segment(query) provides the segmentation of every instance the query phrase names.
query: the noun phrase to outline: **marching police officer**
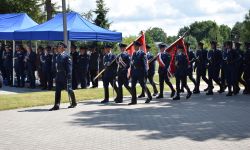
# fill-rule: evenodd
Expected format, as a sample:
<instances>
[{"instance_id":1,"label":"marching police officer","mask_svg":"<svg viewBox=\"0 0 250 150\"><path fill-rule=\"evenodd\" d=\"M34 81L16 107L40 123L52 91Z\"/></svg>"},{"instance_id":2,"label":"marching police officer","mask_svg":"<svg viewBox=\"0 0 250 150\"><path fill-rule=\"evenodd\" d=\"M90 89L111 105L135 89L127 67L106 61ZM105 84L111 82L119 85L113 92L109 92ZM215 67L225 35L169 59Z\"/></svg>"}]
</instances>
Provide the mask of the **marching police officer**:
<instances>
[{"instance_id":1,"label":"marching police officer","mask_svg":"<svg viewBox=\"0 0 250 150\"><path fill-rule=\"evenodd\" d=\"M157 91L156 85L153 79L154 78L155 70L155 65L156 59L154 59L154 57L152 53L149 51L151 51L151 47L147 44L146 46L147 52L146 54L148 62L148 71L147 76L145 81L146 83L148 78L149 83L152 85L154 93L153 92L153 96L156 96L158 93L158 89ZM142 92L140 96L138 96L138 98L145 97L145 92L143 89Z\"/></svg>"},{"instance_id":2,"label":"marching police officer","mask_svg":"<svg viewBox=\"0 0 250 150\"><path fill-rule=\"evenodd\" d=\"M194 86L195 87L196 84L196 82L193 76L193 66L195 65L193 65L195 61L195 56L194 52L190 50L190 43L188 42L184 43L186 44L188 59L189 59L188 71L187 74L190 80L193 82ZM181 86L181 92L184 92L183 86ZM195 88L194 87L194 89L195 91Z\"/></svg>"},{"instance_id":3,"label":"marching police officer","mask_svg":"<svg viewBox=\"0 0 250 150\"><path fill-rule=\"evenodd\" d=\"M244 70L244 64L243 62L244 52L241 48L241 43L239 42L235 42L235 49L238 54L239 58L237 63L238 65L237 64L238 71L236 83L237 87L236 93L239 93L240 89L239 83L241 83L244 87L245 90L246 88L246 83L242 78L242 77Z\"/></svg>"},{"instance_id":4,"label":"marching police officer","mask_svg":"<svg viewBox=\"0 0 250 150\"><path fill-rule=\"evenodd\" d=\"M184 47L180 45L178 45L178 52L175 57L175 65L176 69L175 72L176 84L177 92L176 97L173 98L173 100L180 100L180 83L182 84L185 89L186 89L188 93L186 97L186 99L189 99L191 97L192 93L189 88L187 84L188 65L188 61L187 57L184 53Z\"/></svg>"},{"instance_id":5,"label":"marching police officer","mask_svg":"<svg viewBox=\"0 0 250 150\"><path fill-rule=\"evenodd\" d=\"M235 94L237 94L237 81L236 83L237 78L238 68L237 64L239 57L237 51L232 48L232 41L227 41L226 46L227 53L226 68L226 79L228 86L228 94L225 96L232 96L233 92ZM232 89L233 87L233 91L232 93Z\"/></svg>"},{"instance_id":6,"label":"marching police officer","mask_svg":"<svg viewBox=\"0 0 250 150\"><path fill-rule=\"evenodd\" d=\"M224 91L223 90L219 77L220 72L220 68L222 61L222 55L221 51L217 49L217 42L215 41L210 41L212 50L211 49L208 53L208 77L209 82L208 91L206 94L207 95L213 95L213 90L214 86L213 85L213 81L215 81L220 87L219 93L220 92Z\"/></svg>"},{"instance_id":7,"label":"marching police officer","mask_svg":"<svg viewBox=\"0 0 250 150\"><path fill-rule=\"evenodd\" d=\"M72 88L73 90L77 89L78 84L77 81L77 65L78 67L77 62L78 52L76 50L77 46L76 48L76 45L72 44L71 47L71 51L72 65Z\"/></svg>"},{"instance_id":8,"label":"marching police officer","mask_svg":"<svg viewBox=\"0 0 250 150\"><path fill-rule=\"evenodd\" d=\"M141 49L142 44L138 41L136 41L132 44L134 44L135 51L132 56L131 70L132 84L131 90L132 94L132 99L130 104L129 102L129 105L133 105L137 104L136 87L137 82L139 82L139 83L142 88L142 89L146 91L148 97L145 103L150 103L150 102L152 99L151 93L150 92L146 85L145 80L145 79L147 75L147 60L145 52Z\"/></svg>"},{"instance_id":9,"label":"marching police officer","mask_svg":"<svg viewBox=\"0 0 250 150\"><path fill-rule=\"evenodd\" d=\"M195 91L194 89L193 93L196 94L200 93L200 88L199 90L200 84L200 79L202 78L208 86L208 84L209 82L206 76L207 57L207 53L208 53L206 49L203 48L203 42L199 42L198 45L198 49L196 53L195 64L194 68L196 69L196 80Z\"/></svg>"},{"instance_id":10,"label":"marching police officer","mask_svg":"<svg viewBox=\"0 0 250 150\"><path fill-rule=\"evenodd\" d=\"M98 52L97 52L95 47L93 46L91 46L90 62L89 63L89 71L92 84L92 88L97 88L98 86L98 80L94 80L94 79L98 73L99 69L99 57L100 57Z\"/></svg>"},{"instance_id":11,"label":"marching police officer","mask_svg":"<svg viewBox=\"0 0 250 150\"><path fill-rule=\"evenodd\" d=\"M221 92L220 90L219 93L223 93L228 85L227 84L226 79L227 81L226 76L228 71L227 68L228 70L227 58L228 58L227 41L223 43L222 54L221 70L220 80L222 88Z\"/></svg>"},{"instance_id":12,"label":"marching police officer","mask_svg":"<svg viewBox=\"0 0 250 150\"><path fill-rule=\"evenodd\" d=\"M53 75L52 64L53 54L50 46L46 46L48 47L45 47L44 51L44 55L42 55L41 60L42 65L42 69L44 80L44 85L42 89L44 90L49 89L47 90L51 90L53 86Z\"/></svg>"},{"instance_id":13,"label":"marching police officer","mask_svg":"<svg viewBox=\"0 0 250 150\"><path fill-rule=\"evenodd\" d=\"M25 64L24 60L25 56L25 53L21 46L17 45L16 48L15 57L14 55L15 61L15 62L14 66L17 79L17 87L24 87L25 85Z\"/></svg>"},{"instance_id":14,"label":"marching police officer","mask_svg":"<svg viewBox=\"0 0 250 150\"><path fill-rule=\"evenodd\" d=\"M77 60L78 67L76 68L78 68L77 73L79 76L79 81L81 85L81 88L85 89L86 87L87 89L87 79L89 64L90 57L88 53L87 52L87 48L86 46L82 46L81 45L80 50Z\"/></svg>"},{"instance_id":15,"label":"marching police officer","mask_svg":"<svg viewBox=\"0 0 250 150\"><path fill-rule=\"evenodd\" d=\"M158 60L157 58L159 65L158 71L159 75L159 80L160 92L158 96L155 98L159 99L165 97L163 96L164 84L164 80L165 82L168 86L169 86L171 90L171 95L169 96L173 97L175 94L175 89L173 87L172 82L171 84L170 80L168 76L169 72L169 69L171 58L170 54L169 54L165 51L167 46L165 45L167 44L162 43L160 44L159 45L160 53L158 55Z\"/></svg>"},{"instance_id":16,"label":"marching police officer","mask_svg":"<svg viewBox=\"0 0 250 150\"><path fill-rule=\"evenodd\" d=\"M26 45L26 55L24 59L24 60L26 64L27 70L27 74L29 78L30 86L30 88L35 88L35 83L36 79L35 77L36 63L36 53L33 51L32 51L31 47Z\"/></svg>"},{"instance_id":17,"label":"marching police officer","mask_svg":"<svg viewBox=\"0 0 250 150\"><path fill-rule=\"evenodd\" d=\"M3 65L5 69L6 75L7 85L12 86L13 76L13 59L12 61L13 57L13 53L11 49L7 44L5 47L5 51L3 55L4 55L3 58Z\"/></svg>"},{"instance_id":18,"label":"marching police officer","mask_svg":"<svg viewBox=\"0 0 250 150\"><path fill-rule=\"evenodd\" d=\"M128 71L129 67L130 69L130 57L126 50L127 45L122 43L119 44L119 45L121 52L121 53L118 57L117 61L118 67L117 76L118 74L118 92L117 99L116 103L122 103L123 101L123 84L127 90L131 93L131 87L129 86Z\"/></svg>"},{"instance_id":19,"label":"marching police officer","mask_svg":"<svg viewBox=\"0 0 250 150\"><path fill-rule=\"evenodd\" d=\"M61 95L61 91L66 88L68 88L65 90L67 90L71 104L68 108L73 108L77 105L74 92L72 89L72 62L70 56L65 52L65 48L67 48L67 47L64 43L60 42L58 44L58 55L56 61L56 80L55 78L56 84L55 99L55 103L53 107L50 109L48 110L51 111L58 110L60 107Z\"/></svg>"},{"instance_id":20,"label":"marching police officer","mask_svg":"<svg viewBox=\"0 0 250 150\"><path fill-rule=\"evenodd\" d=\"M103 74L103 78L104 94L104 100L100 102L103 103L108 103L109 101L109 84L113 87L117 95L118 92L118 89L116 83L115 84L115 79L117 71L117 66L116 62L113 62L116 60L116 56L111 52L112 46L111 44L106 44L104 47L105 54L103 58L103 64L106 69ZM115 103L117 100L117 98L115 98Z\"/></svg>"},{"instance_id":21,"label":"marching police officer","mask_svg":"<svg viewBox=\"0 0 250 150\"><path fill-rule=\"evenodd\" d=\"M243 79L245 80L246 84L246 89L242 92L245 94L250 94L250 42L247 42L245 43L246 51L244 55L243 61L245 66L244 67L244 72Z\"/></svg>"}]
</instances>

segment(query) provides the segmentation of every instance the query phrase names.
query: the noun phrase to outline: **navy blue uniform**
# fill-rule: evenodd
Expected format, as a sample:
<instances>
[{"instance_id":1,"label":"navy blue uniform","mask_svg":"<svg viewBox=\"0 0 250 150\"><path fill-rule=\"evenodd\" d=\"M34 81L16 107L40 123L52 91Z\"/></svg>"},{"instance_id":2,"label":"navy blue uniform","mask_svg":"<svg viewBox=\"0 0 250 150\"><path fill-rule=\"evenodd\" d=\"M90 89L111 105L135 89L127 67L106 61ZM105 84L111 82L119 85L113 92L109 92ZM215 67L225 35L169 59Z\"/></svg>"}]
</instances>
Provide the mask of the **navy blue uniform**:
<instances>
[{"instance_id":1,"label":"navy blue uniform","mask_svg":"<svg viewBox=\"0 0 250 150\"><path fill-rule=\"evenodd\" d=\"M99 52L92 52L90 56L89 69L90 77L92 84L94 88L97 87L98 87L98 80L99 79L95 80L94 79L98 73L99 69L99 57L100 57L98 53Z\"/></svg>"},{"instance_id":2,"label":"navy blue uniform","mask_svg":"<svg viewBox=\"0 0 250 150\"><path fill-rule=\"evenodd\" d=\"M3 56L4 60L3 58L3 65L5 69L6 75L7 85L12 85L13 77L13 59L12 61L13 57L13 52L10 50L9 52L5 52Z\"/></svg>"},{"instance_id":3,"label":"navy blue uniform","mask_svg":"<svg viewBox=\"0 0 250 150\"><path fill-rule=\"evenodd\" d=\"M203 49L199 50L197 50L196 55L195 61L196 75L196 88L194 92L195 93L199 93L200 91L199 86L200 88L200 79L202 78L208 86L208 84L209 82L206 76L206 68L208 63L207 56L207 52L208 54L207 50Z\"/></svg>"},{"instance_id":4,"label":"navy blue uniform","mask_svg":"<svg viewBox=\"0 0 250 150\"><path fill-rule=\"evenodd\" d=\"M175 72L176 84L177 94L175 98L173 99L175 100L179 100L180 98L180 85L181 83L183 87L188 91L188 96L187 97L188 99L191 94L191 92L187 84L188 67L188 60L185 54L183 53L179 53L181 54L177 54L175 58L175 66L176 68Z\"/></svg>"},{"instance_id":5,"label":"navy blue uniform","mask_svg":"<svg viewBox=\"0 0 250 150\"><path fill-rule=\"evenodd\" d=\"M187 75L192 82L193 82L194 86L196 85L196 82L193 76L193 68L195 60L195 53L194 55L193 51L188 50L187 55L188 53L188 57L190 64L189 62L188 68ZM183 85L182 88L183 90Z\"/></svg>"},{"instance_id":6,"label":"navy blue uniform","mask_svg":"<svg viewBox=\"0 0 250 150\"><path fill-rule=\"evenodd\" d=\"M78 67L77 62L78 52L71 52L72 64L72 88L73 90L77 89L78 84L77 81L77 65Z\"/></svg>"},{"instance_id":7,"label":"navy blue uniform","mask_svg":"<svg viewBox=\"0 0 250 150\"><path fill-rule=\"evenodd\" d=\"M106 54L105 54L103 58L103 63L105 64L103 64L106 69L103 74L103 78L104 92L104 101L102 102L109 102L109 84L113 87L116 93L119 93L117 92L118 90L117 86L115 82L115 78L117 73L117 65L116 63L112 63L112 64L110 63L116 59L116 56L114 54L110 53ZM115 102L117 99L116 97Z\"/></svg>"},{"instance_id":8,"label":"navy blue uniform","mask_svg":"<svg viewBox=\"0 0 250 150\"><path fill-rule=\"evenodd\" d=\"M4 79L6 75L5 74L5 68L3 64L3 60L4 62L3 57L4 53L4 49L3 44L1 48L0 46L0 71L2 74L3 79Z\"/></svg>"},{"instance_id":9,"label":"navy blue uniform","mask_svg":"<svg viewBox=\"0 0 250 150\"><path fill-rule=\"evenodd\" d=\"M246 84L246 89L244 90L244 94L250 94L250 49L247 49L245 53L243 58L244 68L244 72L243 79L245 80Z\"/></svg>"},{"instance_id":10,"label":"navy blue uniform","mask_svg":"<svg viewBox=\"0 0 250 150\"><path fill-rule=\"evenodd\" d=\"M32 51L31 52L27 52L25 58L26 65L27 69L27 74L29 78L30 82L30 86L31 88L35 88L35 84L36 78L35 78L36 62L36 53Z\"/></svg>"},{"instance_id":11,"label":"navy blue uniform","mask_svg":"<svg viewBox=\"0 0 250 150\"><path fill-rule=\"evenodd\" d=\"M239 92L240 90L239 83L241 83L245 88L246 90L246 83L242 78L242 77L244 70L244 64L243 60L244 56L244 52L240 49L235 49L238 54L239 58L237 62L237 66L238 70L237 78L238 80L236 82L237 87L237 91L235 92Z\"/></svg>"},{"instance_id":12,"label":"navy blue uniform","mask_svg":"<svg viewBox=\"0 0 250 150\"><path fill-rule=\"evenodd\" d=\"M226 76L228 87L228 92L229 90L228 96L232 95L232 89L231 89L233 86L233 90L236 95L237 85L237 77L238 69L237 71L238 66L237 65L239 64L237 64L239 57L238 53L234 50L232 49L228 49L227 56L226 64L227 66L226 72Z\"/></svg>"},{"instance_id":13,"label":"navy blue uniform","mask_svg":"<svg viewBox=\"0 0 250 150\"><path fill-rule=\"evenodd\" d=\"M117 101L118 103L122 103L123 101L123 88L122 90L123 84L127 90L131 93L131 87L129 87L128 70L130 66L130 57L127 52L124 52L122 53L121 54L117 60L118 65L118 69L117 73L118 77L118 92Z\"/></svg>"},{"instance_id":14,"label":"navy blue uniform","mask_svg":"<svg viewBox=\"0 0 250 150\"><path fill-rule=\"evenodd\" d=\"M21 50L20 51L16 51L15 54L15 64L14 66L16 74L17 80L17 87L24 87L25 83L25 64L24 60L25 56L25 52Z\"/></svg>"},{"instance_id":15,"label":"navy blue uniform","mask_svg":"<svg viewBox=\"0 0 250 150\"><path fill-rule=\"evenodd\" d=\"M216 49L214 50L210 50L208 53L208 66L209 88L208 94L212 94L214 86L213 85L213 81L215 81L220 87L221 90L222 88L219 76L220 72L221 65L222 61L222 54L220 50Z\"/></svg>"},{"instance_id":16,"label":"navy blue uniform","mask_svg":"<svg viewBox=\"0 0 250 150\"><path fill-rule=\"evenodd\" d=\"M224 89L225 89L226 85L227 87L226 82L226 77L228 70L227 57L228 59L228 52L226 48L224 48L222 52L222 56L221 69L221 75L220 79L221 81L221 85L223 88ZM225 91L223 90L220 92L224 92Z\"/></svg>"},{"instance_id":17,"label":"navy blue uniform","mask_svg":"<svg viewBox=\"0 0 250 150\"><path fill-rule=\"evenodd\" d=\"M87 88L87 77L88 73L89 65L90 56L86 53L82 54L79 54L78 57L77 61L78 65L78 69L77 72L79 73L77 73L79 76L79 81L81 85L81 88Z\"/></svg>"},{"instance_id":18,"label":"navy blue uniform","mask_svg":"<svg viewBox=\"0 0 250 150\"><path fill-rule=\"evenodd\" d=\"M151 94L149 90L146 85L145 80L145 79L147 75L147 60L145 52L141 50L137 50L139 51L133 53L132 60L131 69L132 85L131 89L132 95L132 104L136 104L137 102L136 89L136 85L138 81L143 90L145 90L148 96L147 103L152 99Z\"/></svg>"},{"instance_id":19,"label":"navy blue uniform","mask_svg":"<svg viewBox=\"0 0 250 150\"><path fill-rule=\"evenodd\" d=\"M76 106L76 101L74 93L72 89L72 62L70 56L64 52L60 54L58 54L56 61L56 79L55 77L56 84L55 101L55 107L59 108L60 103L61 99L61 91L64 89L66 89L72 101L72 105Z\"/></svg>"},{"instance_id":20,"label":"navy blue uniform","mask_svg":"<svg viewBox=\"0 0 250 150\"><path fill-rule=\"evenodd\" d=\"M175 92L175 91L169 79L168 72L169 72L168 70L170 65L171 57L167 52L163 52L161 53L160 53L158 57L159 65L158 71L159 75L159 81L160 93L158 97L156 98L163 98L164 82L165 80L165 82L170 88L172 92L171 97L173 97ZM163 62L160 62L161 61Z\"/></svg>"},{"instance_id":21,"label":"navy blue uniform","mask_svg":"<svg viewBox=\"0 0 250 150\"><path fill-rule=\"evenodd\" d=\"M41 59L42 65L42 70L44 78L44 85L43 89L46 89L51 90L51 89L53 86L53 77L52 62L53 55L49 53L47 54L42 55Z\"/></svg>"}]
</instances>

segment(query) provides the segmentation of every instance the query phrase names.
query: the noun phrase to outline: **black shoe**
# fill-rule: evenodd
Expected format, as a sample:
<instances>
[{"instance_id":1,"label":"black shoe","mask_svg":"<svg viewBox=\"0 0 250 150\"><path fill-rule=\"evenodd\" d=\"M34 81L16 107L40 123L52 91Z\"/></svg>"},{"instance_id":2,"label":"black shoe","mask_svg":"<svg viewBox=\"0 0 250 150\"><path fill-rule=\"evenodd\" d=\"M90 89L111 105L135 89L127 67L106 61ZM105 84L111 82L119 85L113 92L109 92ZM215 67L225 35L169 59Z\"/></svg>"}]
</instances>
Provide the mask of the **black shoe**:
<instances>
[{"instance_id":1,"label":"black shoe","mask_svg":"<svg viewBox=\"0 0 250 150\"><path fill-rule=\"evenodd\" d=\"M156 99L160 99L164 97L162 96L164 95L160 94L156 97Z\"/></svg>"},{"instance_id":2,"label":"black shoe","mask_svg":"<svg viewBox=\"0 0 250 150\"><path fill-rule=\"evenodd\" d=\"M50 109L48 110L51 111L59 110L59 106L55 106Z\"/></svg>"},{"instance_id":3,"label":"black shoe","mask_svg":"<svg viewBox=\"0 0 250 150\"><path fill-rule=\"evenodd\" d=\"M73 104L69 106L67 107L69 108L74 108L78 105L77 104Z\"/></svg>"},{"instance_id":4,"label":"black shoe","mask_svg":"<svg viewBox=\"0 0 250 150\"><path fill-rule=\"evenodd\" d=\"M146 98L148 99L144 102L146 103L150 103L150 102L152 99L152 97L148 97L150 98Z\"/></svg>"},{"instance_id":5,"label":"black shoe","mask_svg":"<svg viewBox=\"0 0 250 150\"><path fill-rule=\"evenodd\" d=\"M218 93L220 93L220 94L226 91L224 89L220 89L219 91L218 89Z\"/></svg>"},{"instance_id":6,"label":"black shoe","mask_svg":"<svg viewBox=\"0 0 250 150\"><path fill-rule=\"evenodd\" d=\"M157 96L158 94L158 92L156 92L152 94L154 95L152 96Z\"/></svg>"},{"instance_id":7,"label":"black shoe","mask_svg":"<svg viewBox=\"0 0 250 150\"><path fill-rule=\"evenodd\" d=\"M206 95L213 95L213 92L211 91L209 92L207 92Z\"/></svg>"},{"instance_id":8,"label":"black shoe","mask_svg":"<svg viewBox=\"0 0 250 150\"><path fill-rule=\"evenodd\" d=\"M101 101L101 103L109 103L109 100L103 99L105 100Z\"/></svg>"},{"instance_id":9,"label":"black shoe","mask_svg":"<svg viewBox=\"0 0 250 150\"><path fill-rule=\"evenodd\" d=\"M172 97L170 98L174 97L174 96L176 92L175 89L174 91L172 91L170 96Z\"/></svg>"},{"instance_id":10,"label":"black shoe","mask_svg":"<svg viewBox=\"0 0 250 150\"><path fill-rule=\"evenodd\" d=\"M245 89L244 88L243 93L245 95L250 93Z\"/></svg>"},{"instance_id":11,"label":"black shoe","mask_svg":"<svg viewBox=\"0 0 250 150\"><path fill-rule=\"evenodd\" d=\"M189 99L191 97L192 93L191 91L189 92L188 93L186 97L186 99Z\"/></svg>"},{"instance_id":12,"label":"black shoe","mask_svg":"<svg viewBox=\"0 0 250 150\"><path fill-rule=\"evenodd\" d=\"M199 90L195 90L194 92L193 90L193 94L200 94L200 91Z\"/></svg>"},{"instance_id":13,"label":"black shoe","mask_svg":"<svg viewBox=\"0 0 250 150\"><path fill-rule=\"evenodd\" d=\"M136 105L138 103L134 102L132 102L127 105Z\"/></svg>"},{"instance_id":14,"label":"black shoe","mask_svg":"<svg viewBox=\"0 0 250 150\"><path fill-rule=\"evenodd\" d=\"M180 98L181 97L177 96L172 99L174 100L180 100Z\"/></svg>"},{"instance_id":15,"label":"black shoe","mask_svg":"<svg viewBox=\"0 0 250 150\"><path fill-rule=\"evenodd\" d=\"M208 91L209 90L208 86L205 90L204 88L204 92Z\"/></svg>"},{"instance_id":16,"label":"black shoe","mask_svg":"<svg viewBox=\"0 0 250 150\"><path fill-rule=\"evenodd\" d=\"M114 102L116 103L123 103L123 100L118 100L116 101Z\"/></svg>"},{"instance_id":17,"label":"black shoe","mask_svg":"<svg viewBox=\"0 0 250 150\"><path fill-rule=\"evenodd\" d=\"M227 92L229 93L225 96L232 96L232 92Z\"/></svg>"},{"instance_id":18,"label":"black shoe","mask_svg":"<svg viewBox=\"0 0 250 150\"><path fill-rule=\"evenodd\" d=\"M99 86L93 86L90 88L97 88Z\"/></svg>"},{"instance_id":19,"label":"black shoe","mask_svg":"<svg viewBox=\"0 0 250 150\"><path fill-rule=\"evenodd\" d=\"M184 89L182 89L181 88L180 93L184 93Z\"/></svg>"},{"instance_id":20,"label":"black shoe","mask_svg":"<svg viewBox=\"0 0 250 150\"><path fill-rule=\"evenodd\" d=\"M142 94L137 97L139 98L144 98L145 96L145 94Z\"/></svg>"}]
</instances>

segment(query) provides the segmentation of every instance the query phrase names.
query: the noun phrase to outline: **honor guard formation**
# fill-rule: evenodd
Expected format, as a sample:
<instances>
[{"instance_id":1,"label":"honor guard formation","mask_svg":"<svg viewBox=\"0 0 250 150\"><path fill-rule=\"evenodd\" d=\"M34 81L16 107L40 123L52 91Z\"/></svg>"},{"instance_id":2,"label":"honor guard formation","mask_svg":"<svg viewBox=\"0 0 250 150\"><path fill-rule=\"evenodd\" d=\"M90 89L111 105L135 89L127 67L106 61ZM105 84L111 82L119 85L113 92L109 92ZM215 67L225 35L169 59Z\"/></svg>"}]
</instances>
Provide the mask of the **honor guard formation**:
<instances>
[{"instance_id":1,"label":"honor guard formation","mask_svg":"<svg viewBox=\"0 0 250 150\"><path fill-rule=\"evenodd\" d=\"M74 92L73 90L80 88L85 89L89 87L91 82L92 88L98 88L98 79L102 77L104 92L104 98L100 103L109 103L110 99L109 86L110 84L116 96L114 99L115 103L123 103L123 87L125 87L131 96L131 101L128 105L133 105L137 104L137 98L145 98L145 103L149 103L154 98L159 99L164 98L164 86L165 84L170 88L171 92L169 96L174 100L180 100L180 95L186 91L186 99L191 98L192 94L198 94L203 90L209 95L214 95L214 83L219 86L218 93L223 93L227 89L227 96L239 95L240 89L243 89L243 94L250 94L250 42L245 42L243 46L241 42L226 41L220 50L217 46L217 41L210 41L211 49L209 50L204 49L204 42L198 42L197 49L193 50L189 49L191 43L185 42L185 48L181 45L177 45L174 57L167 51L168 45L163 43L158 44L159 52L155 57L151 52L151 46L146 44L146 50L143 49L143 43L134 40L133 45L135 50L131 56L126 50L127 44L119 43L120 54L116 55L112 53L113 44L109 43L105 44L102 52L98 51L95 46L82 46L78 47L72 43L70 50L70 54L66 53L67 46L60 42L55 47L47 46L45 47L39 46L35 53L30 46L24 45L16 45L14 55L11 46L2 44L0 52L0 86L14 86L18 88L28 87L29 88L36 88L36 83L40 83L39 87L43 90L51 90L55 87L55 105L49 110L59 110L62 90L67 90L70 103L69 108L74 108L77 104ZM156 74L156 66L158 66L159 86L155 83L154 78ZM174 65L175 71L173 75L169 71L172 59L174 59ZM205 89L200 89L200 84L201 78L208 87ZM190 89L187 83L188 78L194 86L194 89ZM142 91L139 95L136 87L138 82ZM171 82L170 77L175 76L175 87ZM153 88L151 92L147 85L147 80ZM15 72L14 81L13 74Z\"/></svg>"}]
</instances>

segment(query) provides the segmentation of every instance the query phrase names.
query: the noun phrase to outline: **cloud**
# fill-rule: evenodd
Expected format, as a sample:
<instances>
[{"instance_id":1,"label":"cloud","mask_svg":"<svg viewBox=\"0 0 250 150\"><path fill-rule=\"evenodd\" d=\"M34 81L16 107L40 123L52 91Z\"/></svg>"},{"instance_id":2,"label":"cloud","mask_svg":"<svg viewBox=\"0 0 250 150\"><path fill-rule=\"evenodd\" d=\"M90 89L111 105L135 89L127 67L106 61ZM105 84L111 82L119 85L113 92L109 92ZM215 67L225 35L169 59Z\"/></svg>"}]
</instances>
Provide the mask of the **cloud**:
<instances>
[{"instance_id":1,"label":"cloud","mask_svg":"<svg viewBox=\"0 0 250 150\"><path fill-rule=\"evenodd\" d=\"M141 30L145 30L151 27L155 27L155 26L163 28L167 35L177 35L179 28L190 25L192 22L196 21L213 20L220 24L226 24L232 27L235 22L243 20L245 15L248 11L250 7L250 1L248 0L183 0L105 0L106 5L110 10L108 14L109 20L113 22L111 26L111 30L116 30L122 32L124 36L133 35L137 35ZM70 8L80 13L86 12L91 9L95 9L95 0L68 0L70 3ZM59 6L62 0L51 0L54 2L58 2Z\"/></svg>"}]
</instances>

